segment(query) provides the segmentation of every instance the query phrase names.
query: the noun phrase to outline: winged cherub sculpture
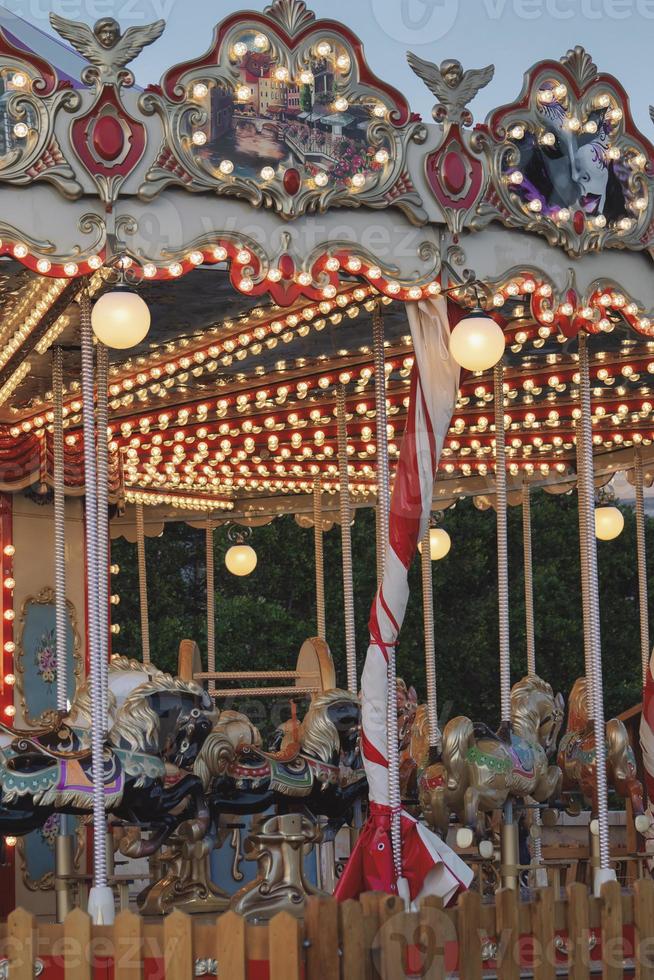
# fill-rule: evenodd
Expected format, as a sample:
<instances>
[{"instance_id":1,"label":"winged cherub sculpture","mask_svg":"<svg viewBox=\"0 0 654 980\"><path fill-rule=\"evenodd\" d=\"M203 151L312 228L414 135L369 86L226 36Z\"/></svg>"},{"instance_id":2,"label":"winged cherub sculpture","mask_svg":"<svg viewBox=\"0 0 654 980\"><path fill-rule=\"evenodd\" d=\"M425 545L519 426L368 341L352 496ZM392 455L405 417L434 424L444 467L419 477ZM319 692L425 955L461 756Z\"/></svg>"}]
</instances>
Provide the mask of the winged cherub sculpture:
<instances>
[{"instance_id":1,"label":"winged cherub sculpture","mask_svg":"<svg viewBox=\"0 0 654 980\"><path fill-rule=\"evenodd\" d=\"M143 48L157 40L165 28L165 21L161 19L148 25L130 27L122 35L119 23L113 18L107 17L99 19L92 29L86 24L67 19L54 13L50 13L50 22L59 35L69 42L78 52L90 62L90 66L82 74L82 79L86 84L95 83L100 87L104 85L133 85L135 76L125 66L139 54Z\"/></svg>"},{"instance_id":2,"label":"winged cherub sculpture","mask_svg":"<svg viewBox=\"0 0 654 980\"><path fill-rule=\"evenodd\" d=\"M445 60L438 66L409 52L406 57L412 69L425 83L439 101L432 111L432 115L437 122L445 121L450 124L468 126L472 124L472 114L466 107L476 94L491 81L495 70L493 64L481 69L471 69L464 71L460 62L455 59Z\"/></svg>"}]
</instances>

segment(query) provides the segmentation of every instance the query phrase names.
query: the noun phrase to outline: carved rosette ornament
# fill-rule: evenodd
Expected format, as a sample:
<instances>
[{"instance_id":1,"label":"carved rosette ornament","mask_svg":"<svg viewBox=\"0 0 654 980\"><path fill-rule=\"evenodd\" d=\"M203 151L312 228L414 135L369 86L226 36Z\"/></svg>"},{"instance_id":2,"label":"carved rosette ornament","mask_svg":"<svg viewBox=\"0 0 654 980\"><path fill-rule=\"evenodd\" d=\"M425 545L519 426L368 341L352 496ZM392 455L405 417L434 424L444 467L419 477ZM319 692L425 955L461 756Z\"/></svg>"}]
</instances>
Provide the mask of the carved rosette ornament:
<instances>
[{"instance_id":1,"label":"carved rosette ornament","mask_svg":"<svg viewBox=\"0 0 654 980\"><path fill-rule=\"evenodd\" d=\"M544 235L550 244L563 246L571 256L608 247L643 249L652 240L652 160L654 148L635 128L625 91L612 76L600 74L587 53L577 46L558 61L541 61L526 73L522 91L517 101L494 110L487 119L484 133L479 135L492 180L471 224L478 229L493 219Z\"/></svg>"},{"instance_id":2,"label":"carved rosette ornament","mask_svg":"<svg viewBox=\"0 0 654 980\"><path fill-rule=\"evenodd\" d=\"M334 207L402 208L412 221L422 224L427 217L408 173L406 158L408 142L424 137L424 128L416 122L401 94L372 75L363 58L360 42L348 29L332 21L318 21L300 0L277 0L261 14L241 13L227 18L217 29L213 46L204 56L169 70L159 87L148 90L139 101L143 113L160 115L165 135L157 158L149 170L138 194L149 201L171 183L189 190L241 197L252 205L272 208L286 218Z\"/></svg>"},{"instance_id":3,"label":"carved rosette ornament","mask_svg":"<svg viewBox=\"0 0 654 980\"><path fill-rule=\"evenodd\" d=\"M71 140L76 153L84 167L94 180L101 198L106 205L113 204L125 179L134 169L143 155L146 145L146 129L143 123L128 113L123 103L120 89L134 85L134 76L126 65L138 55L143 47L155 41L163 31L165 24L163 20L141 27L131 27L122 35L118 23L112 18L103 18L97 21L93 29L84 24L72 21L53 13L50 20L54 29L91 63L82 74L84 83L95 86L96 98L85 114L76 118L71 127Z\"/></svg>"},{"instance_id":4,"label":"carved rosette ornament","mask_svg":"<svg viewBox=\"0 0 654 980\"><path fill-rule=\"evenodd\" d=\"M426 156L424 165L427 182L442 209L450 231L459 233L481 197L487 178L483 162L473 139L463 129L472 125L473 117L467 106L477 93L491 81L495 66L490 65L482 69L470 69L464 72L460 62L454 59L443 61L440 66L430 63L409 52L408 59L410 66L439 100L432 112L434 119L443 125L443 138L438 148Z\"/></svg>"}]
</instances>

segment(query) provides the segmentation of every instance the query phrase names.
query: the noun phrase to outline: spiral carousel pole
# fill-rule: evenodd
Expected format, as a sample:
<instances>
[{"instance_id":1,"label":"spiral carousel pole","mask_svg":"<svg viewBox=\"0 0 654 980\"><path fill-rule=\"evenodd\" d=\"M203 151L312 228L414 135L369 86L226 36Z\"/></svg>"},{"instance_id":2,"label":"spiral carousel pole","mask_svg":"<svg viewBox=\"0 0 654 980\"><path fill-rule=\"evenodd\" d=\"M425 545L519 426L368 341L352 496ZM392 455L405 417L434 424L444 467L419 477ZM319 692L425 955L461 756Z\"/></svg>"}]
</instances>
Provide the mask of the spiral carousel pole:
<instances>
[{"instance_id":1,"label":"spiral carousel pole","mask_svg":"<svg viewBox=\"0 0 654 980\"><path fill-rule=\"evenodd\" d=\"M65 545L65 490L63 412L63 352L58 346L53 353L52 377L53 399L53 472L54 504L55 578L56 694L57 709L65 716L68 711L68 659L67 638L68 626L66 592ZM55 877L56 917L58 922L63 922L72 907L69 885L65 877L73 872L73 838L69 831L69 817L61 814L59 827L60 831L55 842Z\"/></svg>"},{"instance_id":2,"label":"spiral carousel pole","mask_svg":"<svg viewBox=\"0 0 654 980\"><path fill-rule=\"evenodd\" d=\"M340 382L336 390L337 439L339 474L339 485L343 582L345 635L348 690L356 694L358 688L357 677L353 579L351 530L351 510L349 485L345 387Z\"/></svg>"},{"instance_id":3,"label":"spiral carousel pole","mask_svg":"<svg viewBox=\"0 0 654 980\"><path fill-rule=\"evenodd\" d=\"M320 476L315 476L313 486L313 510L314 532L315 569L316 585L316 608L317 634L321 639L326 640L325 584L324 579L324 560L323 537L322 506L322 490Z\"/></svg>"},{"instance_id":4,"label":"spiral carousel pole","mask_svg":"<svg viewBox=\"0 0 654 980\"><path fill-rule=\"evenodd\" d=\"M103 689L105 675L102 662L102 630L100 601L100 580L99 571L102 552L98 541L98 506L95 420L94 415L94 357L91 321L91 303L88 289L84 288L80 302L81 322L81 371L85 480L86 501L85 505L88 625L90 664L92 727L91 739L93 786L93 841L94 875L88 902L88 911L95 924L112 924L115 914L113 894L108 884L106 842L106 823L104 781L104 736L106 721L101 708L106 702L106 693Z\"/></svg>"},{"instance_id":5,"label":"spiral carousel pole","mask_svg":"<svg viewBox=\"0 0 654 980\"><path fill-rule=\"evenodd\" d=\"M497 552L498 581L500 686L501 726L503 737L510 742L511 720L511 692L508 564L508 532L506 451L504 404L504 372L502 360L494 367L494 404L495 426ZM517 865L518 861L518 845L517 828L513 815L513 803L510 796L504 807L501 835L501 873L503 887L518 889Z\"/></svg>"},{"instance_id":6,"label":"spiral carousel pole","mask_svg":"<svg viewBox=\"0 0 654 980\"><path fill-rule=\"evenodd\" d=\"M425 656L427 700L428 735L430 751L430 762L434 761L439 742L437 687L435 655L435 639L433 605L433 591L432 568L430 538L430 528L428 523L422 539L421 564L424 633L425 643Z\"/></svg>"},{"instance_id":7,"label":"spiral carousel pole","mask_svg":"<svg viewBox=\"0 0 654 980\"><path fill-rule=\"evenodd\" d=\"M140 616L141 626L142 650L142 660L145 665L150 665L150 645L148 603L147 580L143 504L136 502L135 507L137 550Z\"/></svg>"},{"instance_id":8,"label":"spiral carousel pole","mask_svg":"<svg viewBox=\"0 0 654 980\"><path fill-rule=\"evenodd\" d=\"M206 594L207 616L207 671L214 674L216 670L215 641L215 571L214 548L214 524L211 520L207 520L205 531L206 561ZM216 690L215 680L210 680L208 686L210 693Z\"/></svg>"},{"instance_id":9,"label":"spiral carousel pole","mask_svg":"<svg viewBox=\"0 0 654 980\"><path fill-rule=\"evenodd\" d=\"M525 627L528 676L533 677L536 673L535 628L534 603L531 510L530 487L525 478L522 490L523 550L525 605ZM533 818L536 835L533 840L533 856L538 869L536 875L539 884L547 885L546 870L541 868L543 858L541 828L542 824L540 808L536 807ZM540 880L544 873L544 881Z\"/></svg>"},{"instance_id":10,"label":"spiral carousel pole","mask_svg":"<svg viewBox=\"0 0 654 980\"><path fill-rule=\"evenodd\" d=\"M101 713L106 725L107 715L108 674L110 650L110 598L109 575L110 554L109 535L109 502L108 498L109 482L108 418L108 376L109 360L107 347L98 341L96 354L97 360L97 468L98 490L98 542L99 560L98 577L100 612L100 632L102 677L101 698Z\"/></svg>"},{"instance_id":11,"label":"spiral carousel pole","mask_svg":"<svg viewBox=\"0 0 654 980\"><path fill-rule=\"evenodd\" d=\"M598 575L594 514L594 474L592 418L587 334L579 332L579 384L580 416L577 436L581 443L579 455L581 466L578 481L581 491L579 505L583 518L581 533L585 547L582 553L582 592L587 610L587 620L589 627L589 661L593 708L593 720L596 758L598 851L597 856L597 865L594 870L594 888L598 895L603 882L616 879L610 864L605 732L601 654L601 636Z\"/></svg>"},{"instance_id":12,"label":"spiral carousel pole","mask_svg":"<svg viewBox=\"0 0 654 980\"><path fill-rule=\"evenodd\" d=\"M647 679L650 653L646 549L643 464L641 450L639 446L635 450L634 470L636 533L638 580L640 630L642 674L644 686Z\"/></svg>"},{"instance_id":13,"label":"spiral carousel pole","mask_svg":"<svg viewBox=\"0 0 654 980\"><path fill-rule=\"evenodd\" d=\"M387 431L387 407L383 316L378 302L373 313L373 344L375 376L377 472L378 568L381 572L379 587L383 579L389 534L390 496L390 480ZM391 815L391 841L394 865L397 879L402 878L401 799L399 764L396 662L394 645L387 650L387 702L386 706L387 724L388 792Z\"/></svg>"}]
</instances>

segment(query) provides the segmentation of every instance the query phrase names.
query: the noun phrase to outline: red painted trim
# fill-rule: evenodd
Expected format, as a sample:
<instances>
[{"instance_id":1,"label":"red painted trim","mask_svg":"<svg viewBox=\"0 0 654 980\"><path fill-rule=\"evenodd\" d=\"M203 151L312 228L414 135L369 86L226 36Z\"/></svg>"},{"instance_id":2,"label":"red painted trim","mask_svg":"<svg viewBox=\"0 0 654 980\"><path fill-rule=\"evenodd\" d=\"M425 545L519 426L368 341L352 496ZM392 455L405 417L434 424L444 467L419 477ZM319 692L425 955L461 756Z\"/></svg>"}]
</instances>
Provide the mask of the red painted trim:
<instances>
[{"instance_id":1,"label":"red painted trim","mask_svg":"<svg viewBox=\"0 0 654 980\"><path fill-rule=\"evenodd\" d=\"M14 673L14 662L13 655L5 650L5 644L13 642L14 632L13 621L5 619L4 614L7 609L13 609L13 590L5 589L4 582L6 578L13 575L13 556L5 554L5 548L13 545L13 499L11 494L0 494L0 566L2 570L2 618L1 622L2 648L0 652L0 710L4 722L11 722L10 718L4 715L4 709L14 703L14 687L4 683L5 674ZM6 863L0 866L0 918L5 919L15 906L15 852L13 848L5 848Z\"/></svg>"}]
</instances>

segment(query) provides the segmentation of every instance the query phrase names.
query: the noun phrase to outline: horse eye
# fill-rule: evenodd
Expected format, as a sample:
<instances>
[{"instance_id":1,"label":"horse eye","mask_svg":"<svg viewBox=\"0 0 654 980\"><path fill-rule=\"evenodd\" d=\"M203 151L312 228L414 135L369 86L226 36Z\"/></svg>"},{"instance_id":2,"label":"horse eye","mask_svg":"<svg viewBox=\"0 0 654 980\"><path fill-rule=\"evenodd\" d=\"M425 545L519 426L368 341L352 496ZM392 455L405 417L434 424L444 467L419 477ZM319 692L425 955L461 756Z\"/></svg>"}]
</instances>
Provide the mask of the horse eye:
<instances>
[{"instance_id":1,"label":"horse eye","mask_svg":"<svg viewBox=\"0 0 654 980\"><path fill-rule=\"evenodd\" d=\"M193 708L190 713L192 718L198 718L200 715L200 710L197 708Z\"/></svg>"},{"instance_id":2,"label":"horse eye","mask_svg":"<svg viewBox=\"0 0 654 980\"><path fill-rule=\"evenodd\" d=\"M186 739L181 743L180 750L183 752L187 751L189 747L189 743Z\"/></svg>"}]
</instances>

